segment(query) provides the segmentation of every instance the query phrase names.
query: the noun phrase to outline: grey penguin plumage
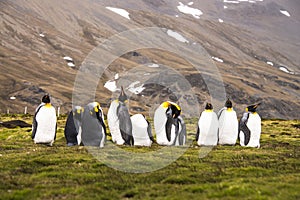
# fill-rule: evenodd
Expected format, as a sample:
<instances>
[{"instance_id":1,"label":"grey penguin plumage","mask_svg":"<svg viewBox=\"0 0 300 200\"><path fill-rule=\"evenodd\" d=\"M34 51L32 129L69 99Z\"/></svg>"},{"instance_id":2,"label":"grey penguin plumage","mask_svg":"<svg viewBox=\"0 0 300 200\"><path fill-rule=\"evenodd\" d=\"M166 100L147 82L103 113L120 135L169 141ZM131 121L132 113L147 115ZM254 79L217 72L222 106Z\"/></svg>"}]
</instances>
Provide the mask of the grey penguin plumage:
<instances>
[{"instance_id":1,"label":"grey penguin plumage","mask_svg":"<svg viewBox=\"0 0 300 200\"><path fill-rule=\"evenodd\" d=\"M119 104L117 108L117 116L119 120L119 128L123 139L126 145L134 145L134 139L132 135L132 123L131 121L129 112L125 102L128 100L127 96L124 91L123 87L121 87L121 91L120 95L118 99L119 100Z\"/></svg>"},{"instance_id":2,"label":"grey penguin plumage","mask_svg":"<svg viewBox=\"0 0 300 200\"><path fill-rule=\"evenodd\" d=\"M101 108L99 103L95 102L88 104L84 109L84 110L82 118L82 125L81 123L82 129L82 133L81 137L83 145L87 146L91 146L104 147L104 145L106 138L106 127L104 123L103 116L103 112Z\"/></svg>"},{"instance_id":3,"label":"grey penguin plumage","mask_svg":"<svg viewBox=\"0 0 300 200\"><path fill-rule=\"evenodd\" d=\"M65 126L64 133L66 140L67 146L71 146L78 145L81 143L81 123L83 111L83 108L80 106L75 106L69 113L69 114L67 118Z\"/></svg>"}]
</instances>

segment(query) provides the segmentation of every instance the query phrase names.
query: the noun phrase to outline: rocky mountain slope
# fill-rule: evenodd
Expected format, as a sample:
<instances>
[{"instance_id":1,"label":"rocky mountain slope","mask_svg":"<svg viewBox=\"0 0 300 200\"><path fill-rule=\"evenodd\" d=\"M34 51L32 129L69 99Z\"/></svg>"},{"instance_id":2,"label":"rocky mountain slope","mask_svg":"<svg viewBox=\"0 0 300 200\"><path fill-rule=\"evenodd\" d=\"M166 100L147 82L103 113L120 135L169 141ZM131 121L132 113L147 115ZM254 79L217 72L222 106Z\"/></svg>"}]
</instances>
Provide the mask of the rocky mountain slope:
<instances>
[{"instance_id":1,"label":"rocky mountain slope","mask_svg":"<svg viewBox=\"0 0 300 200\"><path fill-rule=\"evenodd\" d=\"M202 66L200 73L181 55L158 48L141 48L126 52L118 57L106 68L102 65L101 54L94 65L104 69L104 73L97 77L99 82L90 83L96 85L95 99L105 108L109 105L111 99L117 96L121 84L125 87L130 98L130 113L142 112L152 114L155 107L163 100L172 100L181 103L184 115L198 115L206 101L212 101L212 91L209 81L213 84L216 74L220 73L225 93L215 102L215 110L219 109L227 97L231 98L240 116L246 106L258 102L262 103L259 112L263 118L299 119L300 97L300 60L299 56L300 44L300 3L296 0L238 0L234 1L220 0L176 1L170 0L106 1L86 0L88 1L62 0L43 1L39 0L9 0L0 2L0 89L0 112L23 112L25 106L29 107L27 112L32 113L44 93L50 93L55 107L61 107L61 112L66 112L71 108L79 72L87 70L91 75L95 69L85 68L93 51L116 35L127 31L157 27L165 31L165 35L161 41L167 48L178 43L182 51L195 52L196 47L202 48L203 55L199 55L198 60L194 57L196 63ZM152 38L145 34L145 41L156 45L160 38ZM88 81L85 81L85 91L93 88ZM176 74L183 77L183 81L179 80ZM187 90L181 83L190 86ZM132 45L124 42L123 47ZM139 44L132 38L130 42ZM79 97L84 99L84 93ZM221 87L217 84L213 87Z\"/></svg>"}]
</instances>

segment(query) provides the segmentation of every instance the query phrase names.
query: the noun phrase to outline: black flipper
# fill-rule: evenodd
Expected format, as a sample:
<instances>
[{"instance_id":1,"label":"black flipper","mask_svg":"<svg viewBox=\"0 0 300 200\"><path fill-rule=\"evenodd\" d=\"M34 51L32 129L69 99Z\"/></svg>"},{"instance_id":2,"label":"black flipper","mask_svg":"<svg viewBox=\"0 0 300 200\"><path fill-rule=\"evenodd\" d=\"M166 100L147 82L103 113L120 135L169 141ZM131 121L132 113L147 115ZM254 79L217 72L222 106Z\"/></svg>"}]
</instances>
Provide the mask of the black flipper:
<instances>
[{"instance_id":1,"label":"black flipper","mask_svg":"<svg viewBox=\"0 0 300 200\"><path fill-rule=\"evenodd\" d=\"M131 136L131 145L134 146L134 138L135 137Z\"/></svg>"},{"instance_id":2,"label":"black flipper","mask_svg":"<svg viewBox=\"0 0 300 200\"><path fill-rule=\"evenodd\" d=\"M57 130L57 122L56 124L55 131L54 140L56 140Z\"/></svg>"},{"instance_id":3,"label":"black flipper","mask_svg":"<svg viewBox=\"0 0 300 200\"><path fill-rule=\"evenodd\" d=\"M147 129L148 135L150 139L154 144L155 142L154 138L152 134L152 130L151 125L148 120L146 120L148 125Z\"/></svg>"},{"instance_id":4,"label":"black flipper","mask_svg":"<svg viewBox=\"0 0 300 200\"><path fill-rule=\"evenodd\" d=\"M97 112L99 113L96 113L97 118L102 126L104 131L105 137L107 135L105 123L104 122L102 116L101 117L99 112L101 111Z\"/></svg>"},{"instance_id":5,"label":"black flipper","mask_svg":"<svg viewBox=\"0 0 300 200\"><path fill-rule=\"evenodd\" d=\"M197 127L196 137L195 135L196 138L195 138L197 142L199 138L200 131L199 124Z\"/></svg>"},{"instance_id":6,"label":"black flipper","mask_svg":"<svg viewBox=\"0 0 300 200\"><path fill-rule=\"evenodd\" d=\"M172 117L170 115L169 117L168 115L167 120L165 127L166 131L166 136L169 142L171 141L171 134L173 122L174 121Z\"/></svg>"},{"instance_id":7,"label":"black flipper","mask_svg":"<svg viewBox=\"0 0 300 200\"><path fill-rule=\"evenodd\" d=\"M36 132L38 123L37 122L34 116L32 127L32 134L31 138L34 139L35 137Z\"/></svg>"},{"instance_id":8,"label":"black flipper","mask_svg":"<svg viewBox=\"0 0 300 200\"><path fill-rule=\"evenodd\" d=\"M223 108L219 111L217 115L218 116L218 120L222 114L223 111L227 109L225 107Z\"/></svg>"},{"instance_id":9,"label":"black flipper","mask_svg":"<svg viewBox=\"0 0 300 200\"><path fill-rule=\"evenodd\" d=\"M75 126L73 115L73 111L70 111L65 124L64 135L66 139L67 145L68 143L75 144L77 143L77 137L78 133Z\"/></svg>"},{"instance_id":10,"label":"black flipper","mask_svg":"<svg viewBox=\"0 0 300 200\"><path fill-rule=\"evenodd\" d=\"M38 124L36 120L36 116L40 110L44 105L40 105L37 109L33 118L32 131L32 136L31 136L33 140L35 137L35 136L37 129Z\"/></svg>"},{"instance_id":11,"label":"black flipper","mask_svg":"<svg viewBox=\"0 0 300 200\"><path fill-rule=\"evenodd\" d=\"M250 141L251 133L249 129L246 124L247 124L248 119L249 117L249 113L244 113L242 118L240 119L239 128L239 135L241 130L244 134L244 145L246 146L249 142Z\"/></svg>"}]
</instances>

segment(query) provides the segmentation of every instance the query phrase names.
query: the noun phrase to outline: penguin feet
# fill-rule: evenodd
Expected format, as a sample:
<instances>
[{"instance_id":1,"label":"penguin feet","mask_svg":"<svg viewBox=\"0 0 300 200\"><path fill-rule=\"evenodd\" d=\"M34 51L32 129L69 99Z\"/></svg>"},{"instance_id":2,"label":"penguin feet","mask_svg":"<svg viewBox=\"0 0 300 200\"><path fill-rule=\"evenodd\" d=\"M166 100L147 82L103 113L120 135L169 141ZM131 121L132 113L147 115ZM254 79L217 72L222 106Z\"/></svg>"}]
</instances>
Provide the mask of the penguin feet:
<instances>
[{"instance_id":1,"label":"penguin feet","mask_svg":"<svg viewBox=\"0 0 300 200\"><path fill-rule=\"evenodd\" d=\"M76 144L78 143L67 143L68 148L69 147L78 145Z\"/></svg>"}]
</instances>

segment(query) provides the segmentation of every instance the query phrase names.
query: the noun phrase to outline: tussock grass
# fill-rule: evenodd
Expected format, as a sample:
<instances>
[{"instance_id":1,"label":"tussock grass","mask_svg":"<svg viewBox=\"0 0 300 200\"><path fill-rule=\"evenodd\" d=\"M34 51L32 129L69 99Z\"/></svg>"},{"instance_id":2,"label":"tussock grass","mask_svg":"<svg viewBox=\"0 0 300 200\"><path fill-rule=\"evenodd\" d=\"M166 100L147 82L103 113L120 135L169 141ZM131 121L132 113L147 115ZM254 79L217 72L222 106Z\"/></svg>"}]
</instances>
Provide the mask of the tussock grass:
<instances>
[{"instance_id":1,"label":"tussock grass","mask_svg":"<svg viewBox=\"0 0 300 200\"><path fill-rule=\"evenodd\" d=\"M300 199L300 172L299 168L300 164L299 154L300 142L299 120L290 121L278 120L263 120L262 127L261 149L245 148L238 145L234 146L216 146L205 156L199 159L199 154L207 149L196 146L194 142L181 157L164 168L153 172L137 174L124 172L115 170L100 162L87 151L86 147L66 147L63 134L65 119L65 115L58 119L58 128L57 139L53 147L34 144L31 139L31 128L21 128L7 129L0 126L0 199ZM126 152L145 153L162 149L155 143L151 148L119 147ZM24 115L1 115L1 121L20 119L31 124L32 116ZM197 119L186 120L190 139L194 136L196 130L192 130Z\"/></svg>"}]
</instances>

